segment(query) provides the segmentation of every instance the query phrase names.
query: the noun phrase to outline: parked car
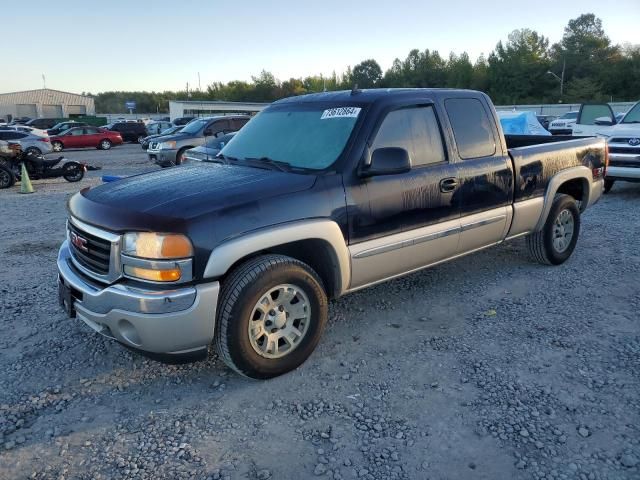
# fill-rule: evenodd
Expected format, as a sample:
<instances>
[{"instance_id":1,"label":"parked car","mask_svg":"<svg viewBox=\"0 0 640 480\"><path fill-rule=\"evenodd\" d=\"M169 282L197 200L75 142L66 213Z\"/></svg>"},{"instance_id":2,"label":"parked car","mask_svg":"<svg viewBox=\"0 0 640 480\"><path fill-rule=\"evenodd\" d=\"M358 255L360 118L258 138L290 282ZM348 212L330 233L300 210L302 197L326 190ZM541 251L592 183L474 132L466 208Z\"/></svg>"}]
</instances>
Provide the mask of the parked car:
<instances>
[{"instance_id":1,"label":"parked car","mask_svg":"<svg viewBox=\"0 0 640 480\"><path fill-rule=\"evenodd\" d=\"M58 119L54 118L36 118L38 119L33 119L25 123L25 127L26 126L43 130L47 130L52 128L58 123Z\"/></svg>"},{"instance_id":2,"label":"parked car","mask_svg":"<svg viewBox=\"0 0 640 480\"><path fill-rule=\"evenodd\" d=\"M50 137L52 147L54 151L59 152L65 149L74 148L95 148L104 150L108 150L113 146L119 145L123 143L123 139L120 133L96 127L89 126L72 128L65 131L59 135Z\"/></svg>"},{"instance_id":3,"label":"parked car","mask_svg":"<svg viewBox=\"0 0 640 480\"><path fill-rule=\"evenodd\" d=\"M235 136L236 132L234 132L215 138L209 141L204 145L187 150L183 157L183 164L187 164L193 162L212 161L216 160L216 157L220 152L231 140Z\"/></svg>"},{"instance_id":4,"label":"parked car","mask_svg":"<svg viewBox=\"0 0 640 480\"><path fill-rule=\"evenodd\" d=\"M24 125L9 125L5 126L0 126L0 130L7 130L18 131L35 135L42 136L48 136L47 131Z\"/></svg>"},{"instance_id":5,"label":"parked car","mask_svg":"<svg viewBox=\"0 0 640 480\"><path fill-rule=\"evenodd\" d=\"M605 193L609 192L616 181L640 182L640 102L637 102L618 122L610 105L606 104L583 104L580 109L577 121L572 133L577 136L586 136L597 135L607 139L609 154L609 165L605 182Z\"/></svg>"},{"instance_id":6,"label":"parked car","mask_svg":"<svg viewBox=\"0 0 640 480\"><path fill-rule=\"evenodd\" d=\"M548 130L554 135L572 135L572 130L578 115L578 111L572 111L564 114L555 120L549 123L549 127Z\"/></svg>"},{"instance_id":7,"label":"parked car","mask_svg":"<svg viewBox=\"0 0 640 480\"><path fill-rule=\"evenodd\" d=\"M167 167L182 164L182 158L186 150L205 144L211 137L218 137L239 130L249 121L250 117L246 115L230 115L198 118L186 125L177 133L156 138L151 142L147 151L150 160L163 167Z\"/></svg>"},{"instance_id":8,"label":"parked car","mask_svg":"<svg viewBox=\"0 0 640 480\"><path fill-rule=\"evenodd\" d=\"M143 150L147 150L151 141L156 138L167 135L170 135L179 132L184 126L178 126L172 125L172 126L163 131L158 134L146 136L140 144Z\"/></svg>"},{"instance_id":9,"label":"parked car","mask_svg":"<svg viewBox=\"0 0 640 480\"><path fill-rule=\"evenodd\" d=\"M171 122L158 121L156 122L151 122L146 125L148 135L156 135L174 126Z\"/></svg>"},{"instance_id":10,"label":"parked car","mask_svg":"<svg viewBox=\"0 0 640 480\"><path fill-rule=\"evenodd\" d=\"M10 124L15 125L23 125L30 121L31 119L30 117L25 116L21 117L13 118Z\"/></svg>"},{"instance_id":11,"label":"parked car","mask_svg":"<svg viewBox=\"0 0 640 480\"><path fill-rule=\"evenodd\" d=\"M174 119L172 123L177 126L182 125L184 126L196 118L197 117L191 116L187 116L183 117L179 117Z\"/></svg>"},{"instance_id":12,"label":"parked car","mask_svg":"<svg viewBox=\"0 0 640 480\"><path fill-rule=\"evenodd\" d=\"M565 141L551 136L503 137L491 99L479 92L450 89L374 89L313 94L276 101L253 118L219 154L226 165L204 162L183 167L134 176L79 192L69 200L68 237L58 252L59 299L67 314L86 322L93 330L140 351L167 355L174 360L204 358L213 344L224 363L244 376L266 379L291 371L304 362L318 345L328 317L328 298L336 297L525 235L529 252L538 262L552 266L565 262L574 251L580 230L581 213L600 199L606 165L605 139L589 138Z\"/></svg>"},{"instance_id":13,"label":"parked car","mask_svg":"<svg viewBox=\"0 0 640 480\"><path fill-rule=\"evenodd\" d=\"M133 121L129 122L120 122L109 124L104 127L105 129L120 133L123 141L141 143L148 134L146 127L142 122Z\"/></svg>"},{"instance_id":14,"label":"parked car","mask_svg":"<svg viewBox=\"0 0 640 480\"><path fill-rule=\"evenodd\" d=\"M30 133L13 130L0 130L0 140L9 141L19 144L23 152L32 152L36 154L45 154L52 151L52 145L48 136L44 136L34 135Z\"/></svg>"},{"instance_id":15,"label":"parked car","mask_svg":"<svg viewBox=\"0 0 640 480\"><path fill-rule=\"evenodd\" d=\"M544 115L538 114L536 116L539 122L543 127L544 129L549 130L550 121L551 122L558 118L556 117L558 116L548 115Z\"/></svg>"},{"instance_id":16,"label":"parked car","mask_svg":"<svg viewBox=\"0 0 640 480\"><path fill-rule=\"evenodd\" d=\"M66 122L61 122L57 124L52 128L47 130L48 136L53 136L58 135L67 130L71 128L83 126L90 126L85 123L73 121L64 121Z\"/></svg>"}]
</instances>

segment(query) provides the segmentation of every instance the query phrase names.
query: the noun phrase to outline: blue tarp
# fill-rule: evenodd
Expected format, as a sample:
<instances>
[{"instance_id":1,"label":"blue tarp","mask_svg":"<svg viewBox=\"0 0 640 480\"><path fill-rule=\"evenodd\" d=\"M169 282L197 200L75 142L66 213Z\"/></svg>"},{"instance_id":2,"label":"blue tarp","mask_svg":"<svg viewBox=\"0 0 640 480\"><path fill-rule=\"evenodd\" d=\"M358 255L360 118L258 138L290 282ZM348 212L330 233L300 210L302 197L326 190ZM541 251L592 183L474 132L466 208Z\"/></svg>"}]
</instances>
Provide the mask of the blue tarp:
<instances>
[{"instance_id":1,"label":"blue tarp","mask_svg":"<svg viewBox=\"0 0 640 480\"><path fill-rule=\"evenodd\" d=\"M517 112L509 112L499 111L498 113L504 134L519 135L551 135L539 122L534 112L529 111Z\"/></svg>"}]
</instances>

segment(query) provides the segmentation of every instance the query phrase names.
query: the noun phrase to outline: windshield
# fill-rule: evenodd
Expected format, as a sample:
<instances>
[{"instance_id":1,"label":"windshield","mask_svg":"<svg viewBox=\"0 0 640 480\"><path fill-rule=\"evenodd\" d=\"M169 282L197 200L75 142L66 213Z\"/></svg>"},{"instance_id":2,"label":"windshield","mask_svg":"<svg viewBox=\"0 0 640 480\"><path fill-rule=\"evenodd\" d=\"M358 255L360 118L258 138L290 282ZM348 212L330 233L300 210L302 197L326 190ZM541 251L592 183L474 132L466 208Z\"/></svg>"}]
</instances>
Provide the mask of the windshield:
<instances>
[{"instance_id":1,"label":"windshield","mask_svg":"<svg viewBox=\"0 0 640 480\"><path fill-rule=\"evenodd\" d=\"M241 129L235 136L232 142L225 146L221 153L225 156L241 159L269 159L286 163L293 167L318 170L325 169L334 163L342 152L351 134L362 108L340 104L300 103L288 105L276 105L262 111Z\"/></svg>"},{"instance_id":2,"label":"windshield","mask_svg":"<svg viewBox=\"0 0 640 480\"><path fill-rule=\"evenodd\" d=\"M169 127L161 132L161 135L167 135L175 133L181 130L184 127Z\"/></svg>"},{"instance_id":3,"label":"windshield","mask_svg":"<svg viewBox=\"0 0 640 480\"><path fill-rule=\"evenodd\" d=\"M577 119L578 114L577 110L576 112L569 112L564 114L561 118L564 119Z\"/></svg>"},{"instance_id":4,"label":"windshield","mask_svg":"<svg viewBox=\"0 0 640 480\"><path fill-rule=\"evenodd\" d=\"M209 123L209 119L199 119L192 121L182 128L181 133L195 134L201 130Z\"/></svg>"},{"instance_id":5,"label":"windshield","mask_svg":"<svg viewBox=\"0 0 640 480\"><path fill-rule=\"evenodd\" d=\"M639 102L634 105L631 110L629 110L623 119L621 123L625 124L636 123L640 123L640 102Z\"/></svg>"}]
</instances>

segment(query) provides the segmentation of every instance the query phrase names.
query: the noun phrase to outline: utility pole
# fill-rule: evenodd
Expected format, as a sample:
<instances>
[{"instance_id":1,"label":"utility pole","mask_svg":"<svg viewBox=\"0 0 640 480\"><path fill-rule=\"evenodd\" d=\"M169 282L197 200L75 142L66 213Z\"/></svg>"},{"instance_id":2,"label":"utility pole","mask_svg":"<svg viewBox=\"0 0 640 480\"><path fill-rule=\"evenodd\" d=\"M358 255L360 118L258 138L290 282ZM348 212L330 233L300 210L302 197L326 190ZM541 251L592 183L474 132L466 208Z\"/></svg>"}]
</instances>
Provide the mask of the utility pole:
<instances>
[{"instance_id":1,"label":"utility pole","mask_svg":"<svg viewBox=\"0 0 640 480\"><path fill-rule=\"evenodd\" d=\"M43 84L43 89L46 89L46 78L43 72L42 76Z\"/></svg>"},{"instance_id":2,"label":"utility pole","mask_svg":"<svg viewBox=\"0 0 640 480\"><path fill-rule=\"evenodd\" d=\"M566 59L563 58L563 66L562 71L560 76L551 71L547 71L546 73L551 75L555 78L560 82L560 99L562 100L564 89L564 81L566 65Z\"/></svg>"},{"instance_id":3,"label":"utility pole","mask_svg":"<svg viewBox=\"0 0 640 480\"><path fill-rule=\"evenodd\" d=\"M198 72L198 89L201 93L201 87L200 72Z\"/></svg>"}]
</instances>

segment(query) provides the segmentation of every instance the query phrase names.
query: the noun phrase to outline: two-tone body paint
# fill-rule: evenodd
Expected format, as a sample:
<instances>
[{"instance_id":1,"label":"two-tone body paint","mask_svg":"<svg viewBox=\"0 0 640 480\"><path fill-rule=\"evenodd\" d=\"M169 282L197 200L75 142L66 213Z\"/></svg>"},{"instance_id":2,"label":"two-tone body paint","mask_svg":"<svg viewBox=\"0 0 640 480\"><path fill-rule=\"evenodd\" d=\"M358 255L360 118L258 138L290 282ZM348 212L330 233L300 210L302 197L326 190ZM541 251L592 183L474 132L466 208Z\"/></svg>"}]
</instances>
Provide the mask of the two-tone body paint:
<instances>
[{"instance_id":1,"label":"two-tone body paint","mask_svg":"<svg viewBox=\"0 0 640 480\"><path fill-rule=\"evenodd\" d=\"M325 220L336 224L342 234L342 244L332 246L343 253L346 247L351 260L348 285L342 285L342 293L375 282L500 242L507 236L511 222L518 222L528 228L529 224L518 219L515 205L526 200L534 200L536 209L530 206L527 217L540 213L550 180L565 168L584 165L594 168L604 164L604 149L601 141L589 139L559 144L553 143L509 150L490 100L482 93L462 90L409 89L390 92L385 90L318 94L276 102L278 106L290 102L319 102L362 107L362 113L344 150L334 165L323 171L303 173L283 172L246 166L212 164L182 167L123 180L83 192L71 199L69 206L72 215L87 223L118 233L134 230L186 233L195 246L194 283L207 282L220 273L208 266L217 249L231 245L248 235L255 237L256 253L260 251L260 235L269 236L277 226L294 225L303 230L307 221ZM446 154L446 162L412 169L404 174L373 177L359 175L369 160L371 142L386 112L407 105L432 105L438 118ZM473 159L461 159L444 105L446 98L478 98L493 120L494 155ZM455 187L443 192L439 183L444 179L455 179ZM379 269L370 269L377 262Z\"/></svg>"}]
</instances>

